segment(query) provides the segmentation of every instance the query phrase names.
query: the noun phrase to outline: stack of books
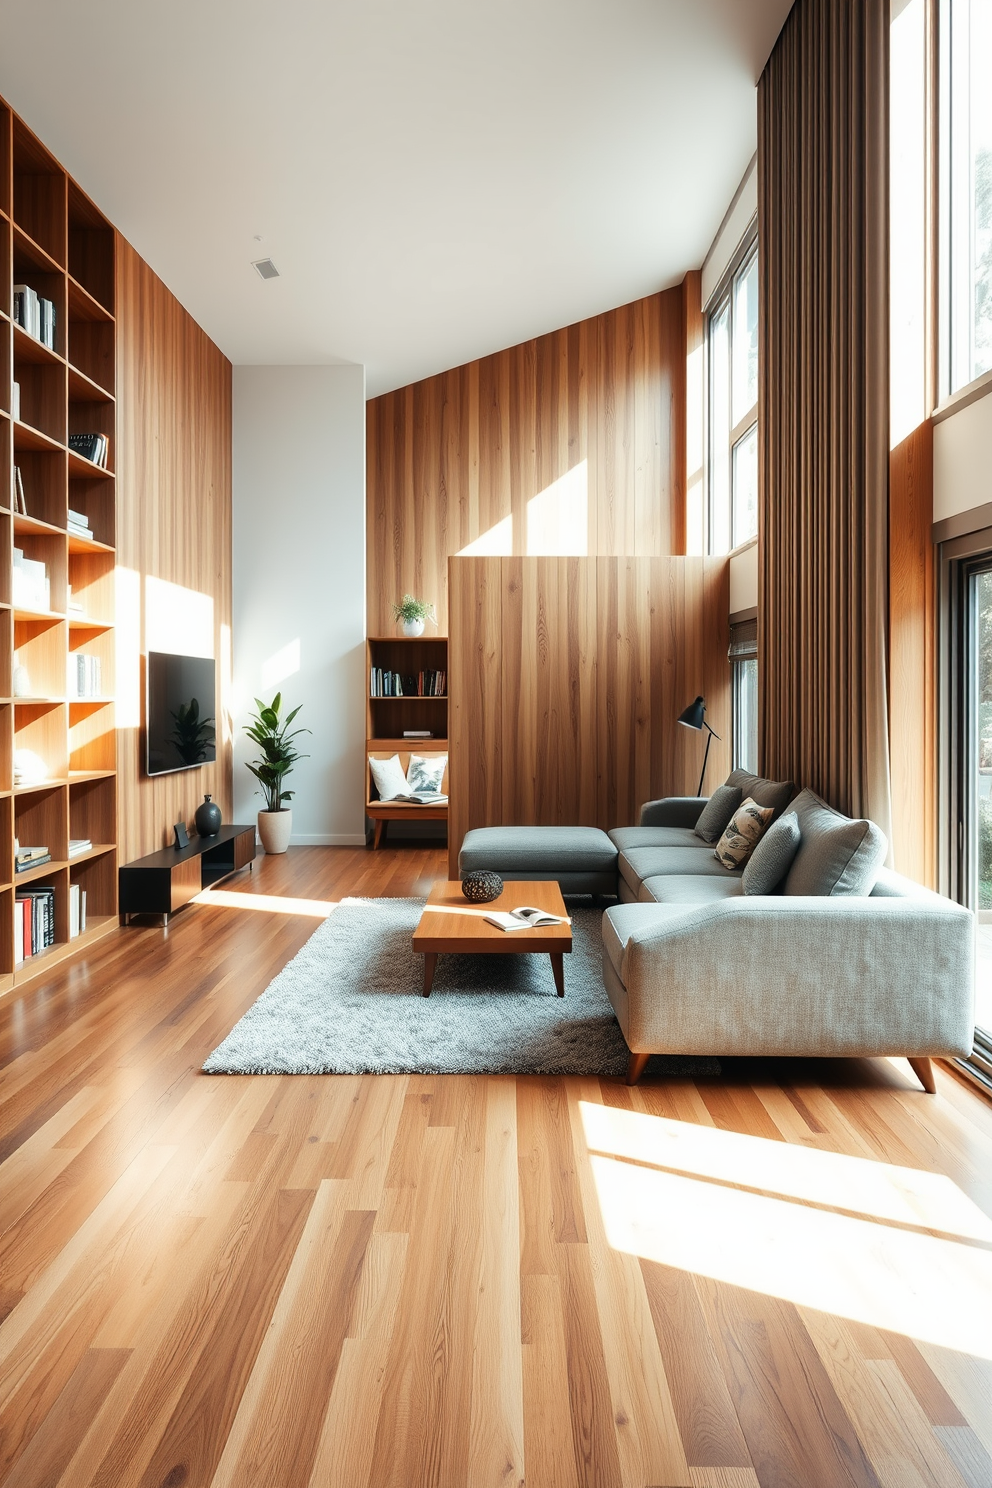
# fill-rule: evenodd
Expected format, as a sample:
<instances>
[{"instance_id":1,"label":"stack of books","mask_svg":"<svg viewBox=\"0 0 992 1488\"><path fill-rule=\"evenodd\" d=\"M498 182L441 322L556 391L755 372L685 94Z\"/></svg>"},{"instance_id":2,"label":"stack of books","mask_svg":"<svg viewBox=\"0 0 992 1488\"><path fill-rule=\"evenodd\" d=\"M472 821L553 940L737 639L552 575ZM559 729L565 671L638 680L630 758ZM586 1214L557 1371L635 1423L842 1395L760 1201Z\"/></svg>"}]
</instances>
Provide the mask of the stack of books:
<instances>
[{"instance_id":1,"label":"stack of books","mask_svg":"<svg viewBox=\"0 0 992 1488\"><path fill-rule=\"evenodd\" d=\"M17 964L55 944L55 890L49 885L25 890L15 897L15 914L14 959Z\"/></svg>"},{"instance_id":2,"label":"stack of books","mask_svg":"<svg viewBox=\"0 0 992 1488\"><path fill-rule=\"evenodd\" d=\"M13 755L13 776L15 787L26 787L43 783L49 779L49 770L45 762L36 752L26 748L15 748Z\"/></svg>"},{"instance_id":3,"label":"stack of books","mask_svg":"<svg viewBox=\"0 0 992 1488\"><path fill-rule=\"evenodd\" d=\"M101 658L81 652L70 652L67 658L67 697L72 698L91 698L101 696L102 680Z\"/></svg>"},{"instance_id":4,"label":"stack of books","mask_svg":"<svg viewBox=\"0 0 992 1488\"><path fill-rule=\"evenodd\" d=\"M68 846L68 856L71 859L91 850L93 845L91 839L70 839Z\"/></svg>"},{"instance_id":5,"label":"stack of books","mask_svg":"<svg viewBox=\"0 0 992 1488\"><path fill-rule=\"evenodd\" d=\"M105 434L95 433L74 433L69 435L68 442L69 448L84 458L103 468L107 467L108 447L108 440Z\"/></svg>"},{"instance_id":6,"label":"stack of books","mask_svg":"<svg viewBox=\"0 0 992 1488\"><path fill-rule=\"evenodd\" d=\"M22 847L15 844L15 875L38 867L43 864L51 861L51 854L47 846Z\"/></svg>"},{"instance_id":7,"label":"stack of books","mask_svg":"<svg viewBox=\"0 0 992 1488\"><path fill-rule=\"evenodd\" d=\"M14 321L32 337L54 351L56 346L56 309L53 301L39 296L35 290L26 284L14 285Z\"/></svg>"},{"instance_id":8,"label":"stack of books","mask_svg":"<svg viewBox=\"0 0 992 1488\"><path fill-rule=\"evenodd\" d=\"M90 529L88 515L77 512L70 508L67 515L67 529L70 534L92 541L95 536Z\"/></svg>"}]
</instances>

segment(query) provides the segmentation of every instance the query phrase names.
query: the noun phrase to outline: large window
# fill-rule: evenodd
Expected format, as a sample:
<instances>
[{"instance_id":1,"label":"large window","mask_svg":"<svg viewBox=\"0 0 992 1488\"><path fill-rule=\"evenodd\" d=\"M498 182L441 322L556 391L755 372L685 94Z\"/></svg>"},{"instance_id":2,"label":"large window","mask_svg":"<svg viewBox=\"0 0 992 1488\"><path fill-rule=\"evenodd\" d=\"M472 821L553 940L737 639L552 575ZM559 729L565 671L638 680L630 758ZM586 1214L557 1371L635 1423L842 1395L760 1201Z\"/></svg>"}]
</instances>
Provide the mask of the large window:
<instances>
[{"instance_id":1,"label":"large window","mask_svg":"<svg viewBox=\"0 0 992 1488\"><path fill-rule=\"evenodd\" d=\"M732 759L734 768L742 768L757 774L758 736L758 691L757 624L756 619L732 625L729 656L732 669Z\"/></svg>"},{"instance_id":2,"label":"large window","mask_svg":"<svg viewBox=\"0 0 992 1488\"><path fill-rule=\"evenodd\" d=\"M944 248L948 270L943 288L946 326L944 392L954 392L992 369L992 89L988 80L992 53L992 0L945 0L943 11L943 106L945 190L944 195Z\"/></svg>"},{"instance_id":3,"label":"large window","mask_svg":"<svg viewBox=\"0 0 992 1488\"><path fill-rule=\"evenodd\" d=\"M709 386L709 552L724 553L757 535L758 280L757 242L752 235L715 296L708 318Z\"/></svg>"}]
</instances>

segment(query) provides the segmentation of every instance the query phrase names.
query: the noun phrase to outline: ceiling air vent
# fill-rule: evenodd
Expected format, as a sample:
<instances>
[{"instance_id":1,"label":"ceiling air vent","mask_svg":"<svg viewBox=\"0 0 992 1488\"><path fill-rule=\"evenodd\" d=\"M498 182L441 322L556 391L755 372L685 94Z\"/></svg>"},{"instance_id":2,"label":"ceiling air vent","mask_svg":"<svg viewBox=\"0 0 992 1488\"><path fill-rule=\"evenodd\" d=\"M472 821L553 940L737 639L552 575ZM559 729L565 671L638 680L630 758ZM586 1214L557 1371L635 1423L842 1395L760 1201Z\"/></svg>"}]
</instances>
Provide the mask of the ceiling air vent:
<instances>
[{"instance_id":1,"label":"ceiling air vent","mask_svg":"<svg viewBox=\"0 0 992 1488\"><path fill-rule=\"evenodd\" d=\"M263 280L267 280L279 277L279 272L271 258L265 258L257 261L253 261L253 266L259 275Z\"/></svg>"}]
</instances>

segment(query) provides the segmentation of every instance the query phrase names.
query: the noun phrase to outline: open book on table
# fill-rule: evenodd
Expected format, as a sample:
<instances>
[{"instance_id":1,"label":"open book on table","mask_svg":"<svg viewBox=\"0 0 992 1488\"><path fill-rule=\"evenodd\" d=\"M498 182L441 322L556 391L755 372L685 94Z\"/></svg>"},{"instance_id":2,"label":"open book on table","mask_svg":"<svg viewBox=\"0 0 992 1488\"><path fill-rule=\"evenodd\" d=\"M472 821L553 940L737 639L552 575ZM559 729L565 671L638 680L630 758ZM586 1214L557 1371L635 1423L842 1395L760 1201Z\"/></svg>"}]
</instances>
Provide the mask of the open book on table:
<instances>
[{"instance_id":1,"label":"open book on table","mask_svg":"<svg viewBox=\"0 0 992 1488\"><path fill-rule=\"evenodd\" d=\"M521 906L507 912L494 911L484 917L487 922L503 930L520 930L528 928L545 927L570 922L567 918L554 915L537 907Z\"/></svg>"}]
</instances>

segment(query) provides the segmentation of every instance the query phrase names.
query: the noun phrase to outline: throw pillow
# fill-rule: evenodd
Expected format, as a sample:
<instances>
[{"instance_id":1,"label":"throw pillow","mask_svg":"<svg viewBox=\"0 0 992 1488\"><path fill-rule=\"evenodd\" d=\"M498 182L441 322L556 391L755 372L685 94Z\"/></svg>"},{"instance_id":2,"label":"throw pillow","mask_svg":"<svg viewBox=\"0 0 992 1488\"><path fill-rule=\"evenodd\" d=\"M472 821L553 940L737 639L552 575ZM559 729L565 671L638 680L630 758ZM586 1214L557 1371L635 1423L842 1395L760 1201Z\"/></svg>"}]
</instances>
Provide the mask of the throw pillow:
<instances>
[{"instance_id":1,"label":"throw pillow","mask_svg":"<svg viewBox=\"0 0 992 1488\"><path fill-rule=\"evenodd\" d=\"M398 754L385 760L369 757L369 765L379 798L384 802L408 793L407 778L403 771Z\"/></svg>"},{"instance_id":2,"label":"throw pillow","mask_svg":"<svg viewBox=\"0 0 992 1488\"><path fill-rule=\"evenodd\" d=\"M744 870L742 885L745 895L767 895L772 893L786 877L800 845L801 837L798 819L794 811L790 811L772 823L757 844Z\"/></svg>"},{"instance_id":3,"label":"throw pillow","mask_svg":"<svg viewBox=\"0 0 992 1488\"><path fill-rule=\"evenodd\" d=\"M887 839L878 827L868 819L854 820L836 811L809 789L804 789L791 805L798 818L802 841L785 882L783 892L790 896L869 895L887 851Z\"/></svg>"},{"instance_id":4,"label":"throw pillow","mask_svg":"<svg viewBox=\"0 0 992 1488\"><path fill-rule=\"evenodd\" d=\"M790 781L779 782L760 777L742 769L735 769L727 778L726 785L740 787L744 799L749 797L762 807L772 806L776 818L788 807L795 793L794 783Z\"/></svg>"},{"instance_id":5,"label":"throw pillow","mask_svg":"<svg viewBox=\"0 0 992 1488\"><path fill-rule=\"evenodd\" d=\"M753 799L747 798L733 815L715 849L715 855L723 867L734 870L744 866L774 815L774 807L760 807Z\"/></svg>"},{"instance_id":6,"label":"throw pillow","mask_svg":"<svg viewBox=\"0 0 992 1488\"><path fill-rule=\"evenodd\" d=\"M694 829L696 835L705 843L712 844L719 839L734 813L742 801L742 793L739 787L725 784L716 789L710 797L699 818Z\"/></svg>"},{"instance_id":7,"label":"throw pillow","mask_svg":"<svg viewBox=\"0 0 992 1488\"><path fill-rule=\"evenodd\" d=\"M413 754L410 759L406 777L407 786L410 793L440 793L447 762L447 754L426 758Z\"/></svg>"}]
</instances>

